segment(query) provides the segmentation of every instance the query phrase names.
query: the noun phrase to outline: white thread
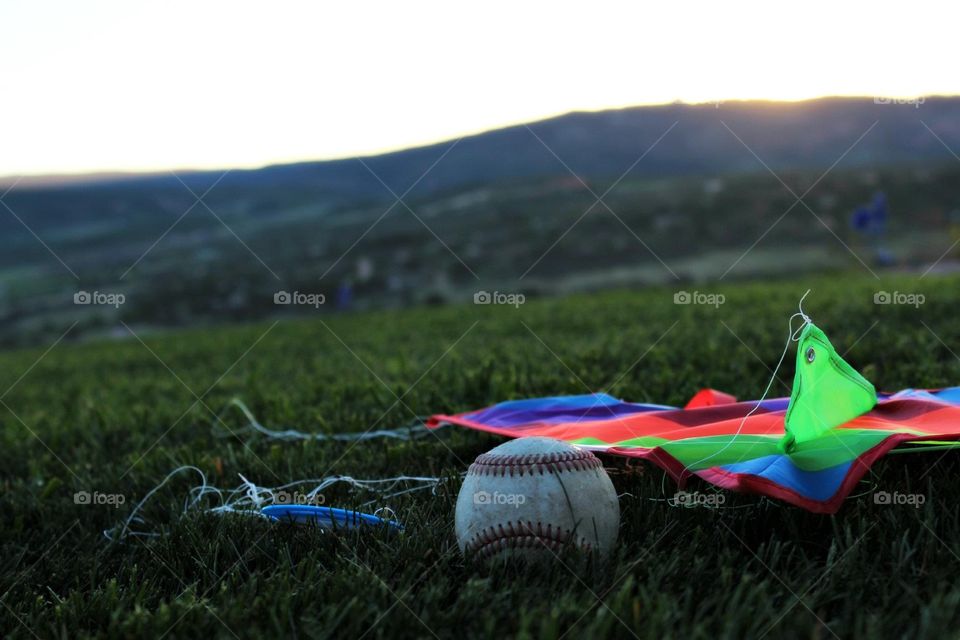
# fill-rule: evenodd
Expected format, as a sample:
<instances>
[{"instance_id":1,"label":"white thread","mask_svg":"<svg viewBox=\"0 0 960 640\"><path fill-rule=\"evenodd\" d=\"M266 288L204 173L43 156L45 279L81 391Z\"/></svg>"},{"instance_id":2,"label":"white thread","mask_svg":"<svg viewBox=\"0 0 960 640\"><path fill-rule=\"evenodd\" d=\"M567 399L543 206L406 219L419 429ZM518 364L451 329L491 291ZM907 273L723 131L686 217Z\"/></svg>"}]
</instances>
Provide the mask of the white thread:
<instances>
[{"instance_id":1,"label":"white thread","mask_svg":"<svg viewBox=\"0 0 960 640\"><path fill-rule=\"evenodd\" d=\"M374 498L361 504L361 509L375 502L388 500L408 493L430 489L434 495L443 478L423 476L400 476L378 479L358 479L344 475L313 479L298 480L276 487L261 487L238 473L242 483L234 489L222 490L208 484L205 474L197 466L185 465L173 470L137 503L122 524L102 533L111 542L121 541L127 537L155 537L161 534L155 531L135 531L130 528L131 524L148 524L140 512L149 499L157 493L173 477L183 471L188 470L196 472L201 478L201 484L189 489L180 517L193 510L215 514L236 513L264 517L260 512L261 507L273 504L290 504L277 498L289 489L304 485L315 485L302 497L305 503L312 504L324 489L339 483L346 483L354 489L376 494ZM200 507L200 503L209 496L214 496L219 505ZM393 520L394 511L388 507L382 507L374 513L389 513Z\"/></svg>"},{"instance_id":2,"label":"white thread","mask_svg":"<svg viewBox=\"0 0 960 640\"><path fill-rule=\"evenodd\" d=\"M248 420L248 426L234 431L217 434L225 437L246 432L256 432L272 440L291 441L305 440L328 441L360 441L381 438L391 438L406 441L426 436L430 431L419 417L414 424L394 429L371 430L363 432L349 432L333 434L313 433L304 432L293 429L273 430L261 425L248 407L238 398L232 398L217 417L217 422L221 421L221 416L231 407L237 407Z\"/></svg>"},{"instance_id":3,"label":"white thread","mask_svg":"<svg viewBox=\"0 0 960 640\"><path fill-rule=\"evenodd\" d=\"M396 521L396 515L392 508L388 507L381 507L374 511L373 515L382 519L390 521Z\"/></svg>"},{"instance_id":4,"label":"white thread","mask_svg":"<svg viewBox=\"0 0 960 640\"><path fill-rule=\"evenodd\" d=\"M810 292L809 288L801 298L798 304L798 312L791 315L788 321L788 336L782 354L762 395L755 405L742 419L736 432L724 447L710 455L684 468L684 472L721 454L732 445L741 432L746 420L758 410L765 399L770 390L792 342L798 341L803 329L813 321L802 309L802 303ZM791 325L796 317L801 317L802 323L795 331ZM681 471L679 482L683 481L684 477ZM694 471L688 473L693 476Z\"/></svg>"},{"instance_id":5,"label":"white thread","mask_svg":"<svg viewBox=\"0 0 960 640\"><path fill-rule=\"evenodd\" d=\"M118 539L121 539L127 535L130 523L135 521L140 522L144 522L137 515L144 504L175 475L184 470L191 470L195 471L200 475L202 482L200 486L191 490L191 494L199 490L198 495L202 496L208 486L205 475L199 468L189 465L184 465L173 470L156 486L147 493L135 506L123 524ZM198 498L194 498L192 502L185 503L184 512L194 505ZM114 541L108 529L103 533L109 540ZM151 535L149 534L133 534L136 535Z\"/></svg>"}]
</instances>

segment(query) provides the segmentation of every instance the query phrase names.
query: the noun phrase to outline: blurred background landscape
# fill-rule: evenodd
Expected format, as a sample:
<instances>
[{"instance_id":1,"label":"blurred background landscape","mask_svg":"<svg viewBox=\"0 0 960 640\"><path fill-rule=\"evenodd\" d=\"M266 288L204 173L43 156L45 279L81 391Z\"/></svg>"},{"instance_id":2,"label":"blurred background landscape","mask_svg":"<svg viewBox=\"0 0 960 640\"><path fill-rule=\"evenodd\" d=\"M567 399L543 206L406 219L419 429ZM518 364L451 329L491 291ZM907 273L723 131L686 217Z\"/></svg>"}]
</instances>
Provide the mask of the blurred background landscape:
<instances>
[{"instance_id":1,"label":"blurred background landscape","mask_svg":"<svg viewBox=\"0 0 960 640\"><path fill-rule=\"evenodd\" d=\"M343 313L367 309L468 302L477 291L520 293L528 297L664 284L673 287L832 270L917 272L953 270L954 243L960 238L960 161L950 149L960 149L960 97L908 99L828 98L796 102L740 101L652 106L575 113L382 155L241 169L9 178L0 181L0 344L31 344L56 337L72 326L71 337L128 335L120 322L146 329L258 319L282 314ZM281 291L322 294L321 305L277 305L273 296ZM91 304L76 304L74 296L101 293ZM102 298L121 295L122 305Z\"/></svg>"}]
</instances>

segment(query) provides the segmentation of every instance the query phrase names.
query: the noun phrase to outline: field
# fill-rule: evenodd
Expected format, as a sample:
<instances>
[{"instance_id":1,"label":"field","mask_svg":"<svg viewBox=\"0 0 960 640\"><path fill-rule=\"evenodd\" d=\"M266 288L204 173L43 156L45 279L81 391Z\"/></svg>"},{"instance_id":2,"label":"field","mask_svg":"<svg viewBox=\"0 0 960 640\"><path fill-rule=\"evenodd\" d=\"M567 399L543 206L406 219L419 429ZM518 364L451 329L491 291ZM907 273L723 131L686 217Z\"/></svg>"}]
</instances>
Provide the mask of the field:
<instances>
[{"instance_id":1,"label":"field","mask_svg":"<svg viewBox=\"0 0 960 640\"><path fill-rule=\"evenodd\" d=\"M475 456L501 441L493 436L448 428L414 441L282 442L246 431L243 415L223 407L239 397L266 427L328 433L399 427L429 413L463 411L507 399L605 390L628 400L680 404L705 385L748 398L760 397L784 346L787 319L808 287L806 310L852 363L881 389L948 386L960 382L959 278L850 275L702 288L726 296L722 306L674 306L672 288L531 300L519 307L468 305L348 314L171 333L145 333L109 341L70 343L0 354L0 462L1 634L6 637L369 637L687 637L954 637L960 621L960 510L960 452L919 453L882 459L836 516L815 515L762 498L728 494L721 508L678 508L667 504L675 489L656 467L604 458L622 500L619 548L608 561L569 557L547 569L477 567L460 556L451 526L460 475ZM413 492L367 507L390 506L407 531L323 534L314 529L272 525L248 515L181 514L196 474L178 474L148 502L135 531L162 533L107 541L137 501L179 465L202 468L210 484L227 490L241 484L239 474L263 487L340 474L366 479L406 475L442 477L436 492ZM338 485L323 493L327 504L357 506L377 497ZM925 294L921 306L873 304L879 290ZM921 507L875 504L874 491L922 494ZM121 506L75 503L75 492L123 495ZM793 366L788 357L772 393L788 395Z\"/></svg>"},{"instance_id":2,"label":"field","mask_svg":"<svg viewBox=\"0 0 960 640\"><path fill-rule=\"evenodd\" d=\"M633 137L624 163L571 174L525 129L520 139L533 157L551 162L550 172L466 183L407 195L401 204L359 161L348 163L364 193L350 198L334 198L318 187L319 177L309 173L297 183L260 183L248 175L221 174L144 179L145 183L96 184L42 189L16 185L2 201L0 221L0 348L47 344L70 327L72 336L123 334L122 321L140 330L258 321L279 313L273 294L282 290L325 294L328 307L356 311L470 301L477 289L519 291L529 296L565 295L622 287L658 286L815 273L828 269L861 268L882 247L887 263L918 270L939 259L941 267L957 258L954 242L960 235L960 206L953 186L960 180L960 166L954 158L913 164L896 153L889 163L856 164L848 157L826 174L820 163L781 168L772 176L717 120L707 132L735 145L723 166L699 167L669 175L648 175L665 160L654 156L623 173L645 148ZM853 230L850 214L879 194L886 194L890 211L889 230L880 239ZM415 168L424 171L442 156L437 172L471 159L467 141L428 153ZM74 303L79 291L124 295L123 305ZM877 128L877 141L899 138L887 120ZM401 195L416 178L417 173L388 182ZM945 150L918 121L911 139L927 140ZM590 148L571 153L574 158L604 158L602 150ZM869 125L853 129L832 161ZM677 149L669 137L655 152ZM809 209L795 201L801 193Z\"/></svg>"}]
</instances>

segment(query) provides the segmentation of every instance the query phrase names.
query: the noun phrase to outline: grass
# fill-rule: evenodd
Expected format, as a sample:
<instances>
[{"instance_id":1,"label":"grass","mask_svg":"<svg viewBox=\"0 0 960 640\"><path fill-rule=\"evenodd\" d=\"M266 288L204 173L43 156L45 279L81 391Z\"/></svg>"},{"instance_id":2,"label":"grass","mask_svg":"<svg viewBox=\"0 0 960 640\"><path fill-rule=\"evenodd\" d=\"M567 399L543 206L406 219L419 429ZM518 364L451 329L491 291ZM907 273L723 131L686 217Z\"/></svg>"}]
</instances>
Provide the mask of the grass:
<instances>
[{"instance_id":1,"label":"grass","mask_svg":"<svg viewBox=\"0 0 960 640\"><path fill-rule=\"evenodd\" d=\"M676 306L668 289L528 301L523 307L443 307L269 323L81 344L0 353L0 460L2 487L0 498L0 633L8 637L428 637L508 635L522 637L644 637L954 637L960 617L958 452L895 456L882 460L836 516L815 515L758 497L728 494L722 509L673 508L664 501L674 490L655 466L604 459L621 497L620 544L607 562L570 556L561 564L535 570L476 566L460 558L451 526L460 475L475 456L501 441L493 436L450 428L426 439L408 442L277 442L249 434L220 438L214 416L234 397L241 398L265 426L331 433L400 426L420 415L468 410L512 398L602 390L630 400L681 404L703 385L758 398L783 347L787 318L808 286L814 289L804 307L850 361L881 389L948 386L960 382L960 327L955 318L960 279L846 276L712 288L727 298L721 307ZM164 535L111 544L102 535L169 472L181 464L197 465L218 488L234 488L242 475L263 486L336 474L373 478L406 474L444 477L436 495L415 492L389 501L408 531L324 534L308 528L269 525L251 517L180 512L196 477L178 475L148 503L141 527ZM873 305L877 289L925 293L921 307ZM876 505L869 492L878 489L923 494L920 507ZM76 491L123 494L122 506L74 504ZM338 487L325 494L327 503L355 507L371 497ZM235 432L245 424L239 412L222 417ZM789 385L793 368L789 358L779 377ZM789 387L777 381L772 392L786 396Z\"/></svg>"}]
</instances>

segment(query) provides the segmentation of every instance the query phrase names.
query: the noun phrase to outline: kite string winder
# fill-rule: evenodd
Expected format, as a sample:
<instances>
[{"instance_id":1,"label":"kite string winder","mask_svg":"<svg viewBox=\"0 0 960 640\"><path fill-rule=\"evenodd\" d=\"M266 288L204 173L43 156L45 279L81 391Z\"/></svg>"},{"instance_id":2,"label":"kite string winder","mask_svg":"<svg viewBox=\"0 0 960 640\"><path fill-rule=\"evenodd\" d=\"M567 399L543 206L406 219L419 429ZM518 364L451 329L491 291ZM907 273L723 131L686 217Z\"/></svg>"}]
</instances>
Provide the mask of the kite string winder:
<instances>
[{"instance_id":1,"label":"kite string winder","mask_svg":"<svg viewBox=\"0 0 960 640\"><path fill-rule=\"evenodd\" d=\"M363 507L409 493L430 489L434 493L444 479L439 477L417 476L404 475L379 479L359 479L344 475L330 476L324 478L298 480L275 487L261 487L240 474L241 484L233 489L223 490L209 484L203 471L194 465L184 465L174 469L136 504L122 524L103 532L105 537L112 542L121 541L128 537L155 537L161 535L154 531L137 531L132 529L133 524L146 524L146 519L140 515L146 503L173 478L184 471L192 471L200 477L200 484L188 490L180 516L184 515L193 510L215 514L236 513L263 517L260 511L263 506L287 503L288 490L305 485L314 485L303 496L305 501L315 500L322 495L322 491L336 484L343 484L378 496L359 505ZM217 503L213 506L204 507L200 504L208 498ZM382 506L375 513L394 512L387 506Z\"/></svg>"},{"instance_id":2,"label":"kite string winder","mask_svg":"<svg viewBox=\"0 0 960 640\"><path fill-rule=\"evenodd\" d=\"M378 497L359 505L364 508L380 500L388 500L408 493L430 489L434 492L443 479L438 477L414 476L403 475L379 479L358 479L347 475L329 476L324 478L298 480L276 487L261 487L238 474L243 483L231 490L221 490L209 484L203 471L192 465L183 465L173 470L136 504L116 534L114 529L104 531L104 535L111 541L121 540L128 536L158 536L156 532L131 531L131 524L146 522L140 513L147 502L175 476L184 471L192 471L200 476L201 484L190 489L181 512L181 517L209 497L220 503L202 510L211 513L238 513L261 516L261 507L284 503L287 497L286 490L311 483L316 485L301 497L307 503L315 501L325 488L342 482L354 488L377 494ZM385 438L407 441L421 438L431 433L420 416L410 424L393 429L371 429L361 432L347 432L330 434L305 432L294 429L274 430L262 425L243 401L233 397L216 417L217 422L223 423L222 416L231 407L235 407L246 417L247 427L227 433L217 431L215 435L224 437L253 432L262 435L271 440L288 441L333 441L354 442ZM374 513L394 514L393 510L388 506L381 506Z\"/></svg>"}]
</instances>

